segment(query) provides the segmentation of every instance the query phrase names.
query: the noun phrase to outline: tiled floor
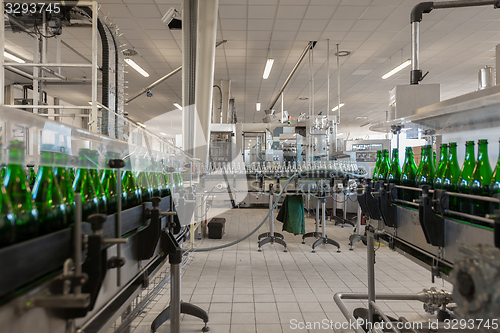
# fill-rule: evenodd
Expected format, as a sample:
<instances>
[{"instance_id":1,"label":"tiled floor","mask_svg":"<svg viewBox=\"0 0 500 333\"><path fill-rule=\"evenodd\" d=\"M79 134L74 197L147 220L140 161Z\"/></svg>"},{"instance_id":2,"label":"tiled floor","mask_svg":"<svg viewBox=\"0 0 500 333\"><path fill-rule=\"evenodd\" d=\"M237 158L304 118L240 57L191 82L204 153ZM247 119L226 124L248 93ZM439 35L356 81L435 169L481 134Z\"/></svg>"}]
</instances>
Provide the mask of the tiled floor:
<instances>
[{"instance_id":1,"label":"tiled floor","mask_svg":"<svg viewBox=\"0 0 500 333\"><path fill-rule=\"evenodd\" d=\"M308 330L293 329L290 321L305 322L320 322L325 319L340 322L346 321L333 300L333 295L338 292L367 292L366 247L360 242L356 243L353 251L349 251L348 239L353 227L342 228L327 221L327 235L341 243L341 253L336 253L337 247L322 244L315 253L311 253L312 237L301 245L301 237L285 233L289 253L284 253L282 245L264 245L262 253L257 251L257 235L268 230L267 223L255 234L237 245L221 250L194 253L189 266L183 271L182 286L182 298L201 307L209 312L211 333L242 333L307 332ZM382 245L376 252L376 286L379 293L401 292L405 294L434 286L450 290L450 285L439 280L433 285L428 271ZM236 209L223 214L226 219L226 233L222 240L205 239L197 244L198 249L224 244L246 235L260 223L267 213L267 209ZM430 318L423 312L421 303L408 301L379 302L381 309L394 317L404 316L411 321ZM152 320L169 303L169 291L164 296L158 297L150 312L136 322L135 333L149 332ZM183 316L180 332L201 332L202 320L188 316ZM353 309L367 304L360 301L346 301L349 308ZM307 220L306 231L314 231L313 218ZM168 321L157 332L170 332ZM326 332L332 330L318 329L308 332ZM276 222L277 230L281 230L281 222Z\"/></svg>"}]
</instances>

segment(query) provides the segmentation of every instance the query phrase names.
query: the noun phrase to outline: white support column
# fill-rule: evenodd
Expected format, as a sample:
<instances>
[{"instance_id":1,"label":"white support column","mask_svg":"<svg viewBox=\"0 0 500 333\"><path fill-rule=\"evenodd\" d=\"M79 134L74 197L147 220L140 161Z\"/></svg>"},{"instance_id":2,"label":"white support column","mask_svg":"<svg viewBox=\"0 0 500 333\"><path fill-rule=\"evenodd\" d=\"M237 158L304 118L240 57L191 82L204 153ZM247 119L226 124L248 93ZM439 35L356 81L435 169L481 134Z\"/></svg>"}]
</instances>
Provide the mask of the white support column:
<instances>
[{"instance_id":1,"label":"white support column","mask_svg":"<svg viewBox=\"0 0 500 333\"><path fill-rule=\"evenodd\" d=\"M182 21L182 107L182 149L191 153L195 146L196 121L195 98L196 64L197 16L198 0L183 0Z\"/></svg>"},{"instance_id":2,"label":"white support column","mask_svg":"<svg viewBox=\"0 0 500 333\"><path fill-rule=\"evenodd\" d=\"M225 123L229 123L230 116L229 113L229 101L231 94L231 80L221 80L220 85L220 86L222 90L222 111L223 117L222 122Z\"/></svg>"},{"instance_id":3,"label":"white support column","mask_svg":"<svg viewBox=\"0 0 500 333\"><path fill-rule=\"evenodd\" d=\"M196 66L196 107L201 126L201 130L196 136L195 141L198 147L204 147L204 149L196 149L194 156L205 163L208 163L209 141L209 128L210 124L214 74L215 60L215 49L217 25L218 0L203 0L198 3L198 24Z\"/></svg>"}]
</instances>

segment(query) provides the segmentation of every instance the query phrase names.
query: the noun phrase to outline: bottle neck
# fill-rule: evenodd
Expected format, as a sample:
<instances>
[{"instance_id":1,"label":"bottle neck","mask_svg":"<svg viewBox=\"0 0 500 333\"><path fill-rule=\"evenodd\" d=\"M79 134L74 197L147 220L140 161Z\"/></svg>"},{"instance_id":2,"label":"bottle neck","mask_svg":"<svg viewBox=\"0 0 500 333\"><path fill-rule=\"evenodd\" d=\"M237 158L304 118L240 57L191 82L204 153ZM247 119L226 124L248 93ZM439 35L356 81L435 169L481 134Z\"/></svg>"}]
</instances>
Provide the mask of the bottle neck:
<instances>
[{"instance_id":1,"label":"bottle neck","mask_svg":"<svg viewBox=\"0 0 500 333\"><path fill-rule=\"evenodd\" d=\"M474 160L474 145L467 145L466 148L465 160L467 161L470 160Z\"/></svg>"},{"instance_id":2,"label":"bottle neck","mask_svg":"<svg viewBox=\"0 0 500 333\"><path fill-rule=\"evenodd\" d=\"M450 146L449 148L449 152L450 154L448 160L450 161L457 162L457 147L455 146Z\"/></svg>"},{"instance_id":3,"label":"bottle neck","mask_svg":"<svg viewBox=\"0 0 500 333\"><path fill-rule=\"evenodd\" d=\"M481 145L480 143L478 154L478 161L487 160L488 158L488 156L487 143L482 143Z\"/></svg>"}]
</instances>

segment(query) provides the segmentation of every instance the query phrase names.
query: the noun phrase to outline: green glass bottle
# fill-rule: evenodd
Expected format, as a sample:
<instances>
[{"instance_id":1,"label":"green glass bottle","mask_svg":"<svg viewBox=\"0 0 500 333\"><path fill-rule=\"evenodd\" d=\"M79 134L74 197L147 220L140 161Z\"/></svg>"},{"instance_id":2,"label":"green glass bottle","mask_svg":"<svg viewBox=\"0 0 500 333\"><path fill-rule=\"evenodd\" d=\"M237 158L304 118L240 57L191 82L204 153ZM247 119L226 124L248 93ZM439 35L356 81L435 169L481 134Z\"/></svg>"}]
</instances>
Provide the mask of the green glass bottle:
<instances>
[{"instance_id":1,"label":"green glass bottle","mask_svg":"<svg viewBox=\"0 0 500 333\"><path fill-rule=\"evenodd\" d=\"M465 160L461 171L459 176L458 187L458 192L462 193L469 194L475 166L474 145L474 141L467 141L466 144ZM465 213L470 213L471 209L470 200L463 198L457 198L459 211Z\"/></svg>"},{"instance_id":2,"label":"green glass bottle","mask_svg":"<svg viewBox=\"0 0 500 333\"><path fill-rule=\"evenodd\" d=\"M440 148L440 161L437 169L436 172L434 180L434 188L438 189L442 188L443 177L446 166L448 162L448 145L446 144L442 144Z\"/></svg>"},{"instance_id":3,"label":"green glass bottle","mask_svg":"<svg viewBox=\"0 0 500 333\"><path fill-rule=\"evenodd\" d=\"M393 148L392 153L392 160L390 166L388 177L388 181L389 183L400 184L401 174L401 170L399 162L399 152L397 148Z\"/></svg>"},{"instance_id":4,"label":"green glass bottle","mask_svg":"<svg viewBox=\"0 0 500 333\"><path fill-rule=\"evenodd\" d=\"M59 185L53 171L53 167L55 160L53 152L46 150L51 148L42 146L40 163L38 172L32 192L32 197L35 202L38 212L40 228L40 234L44 234L56 231L67 227L67 220L66 216L67 212L66 205Z\"/></svg>"},{"instance_id":5,"label":"green glass bottle","mask_svg":"<svg viewBox=\"0 0 500 333\"><path fill-rule=\"evenodd\" d=\"M32 164L28 164L27 167L28 169L27 174L27 178L29 185L30 189L32 189L34 185L37 173L35 171L34 165Z\"/></svg>"},{"instance_id":6,"label":"green glass bottle","mask_svg":"<svg viewBox=\"0 0 500 333\"><path fill-rule=\"evenodd\" d=\"M151 178L149 174L146 170L146 162L142 157L139 161L140 165L140 170L137 175L137 184L140 188L142 193L142 201L145 202L151 201L151 199L154 195L153 194L153 188L150 182Z\"/></svg>"},{"instance_id":7,"label":"green glass bottle","mask_svg":"<svg viewBox=\"0 0 500 333\"><path fill-rule=\"evenodd\" d=\"M478 156L474 170L470 188L471 194L483 196L489 196L490 192L489 187L492 176L492 170L489 162L487 140L478 140ZM483 216L489 212L490 205L487 201L471 200L471 214L476 215Z\"/></svg>"},{"instance_id":8,"label":"green glass bottle","mask_svg":"<svg viewBox=\"0 0 500 333\"><path fill-rule=\"evenodd\" d=\"M0 185L0 248L14 244L16 241L16 220L12 205L6 191L5 187L2 185Z\"/></svg>"},{"instance_id":9,"label":"green glass bottle","mask_svg":"<svg viewBox=\"0 0 500 333\"><path fill-rule=\"evenodd\" d=\"M433 155L432 153L433 158L432 161L433 161L434 169L437 170L436 155L436 151L433 151Z\"/></svg>"},{"instance_id":10,"label":"green glass bottle","mask_svg":"<svg viewBox=\"0 0 500 333\"><path fill-rule=\"evenodd\" d=\"M75 206L74 197L74 192L72 186L72 181L68 172L66 168L68 164L68 155L65 153L56 153L56 165L54 171L54 176L57 181L63 197L64 201L66 205L66 216L68 224L72 223L74 219Z\"/></svg>"},{"instance_id":11,"label":"green glass bottle","mask_svg":"<svg viewBox=\"0 0 500 333\"><path fill-rule=\"evenodd\" d=\"M434 164L432 158L432 145L426 145L424 149L422 158L421 162L422 168L421 166L421 171L417 178L417 187L421 187L425 185L428 185L432 187L435 175L435 171Z\"/></svg>"},{"instance_id":12,"label":"green glass bottle","mask_svg":"<svg viewBox=\"0 0 500 333\"><path fill-rule=\"evenodd\" d=\"M106 197L107 203L107 214L113 214L117 212L117 180L116 171L108 167L103 170L100 180L102 184L104 193ZM112 152L107 152L106 155L107 166L110 159L119 159L119 154ZM126 202L126 192L122 190L121 196L122 200L122 207L125 208Z\"/></svg>"},{"instance_id":13,"label":"green glass bottle","mask_svg":"<svg viewBox=\"0 0 500 333\"><path fill-rule=\"evenodd\" d=\"M451 192L458 192L458 183L460 172L457 155L457 143L453 142L449 144L449 155L448 159L442 179L442 189ZM458 204L457 197L449 196L449 208L454 211L458 211Z\"/></svg>"},{"instance_id":14,"label":"green glass bottle","mask_svg":"<svg viewBox=\"0 0 500 333\"><path fill-rule=\"evenodd\" d=\"M416 179L418 178L421 173L423 165L422 163L424 156L424 152L426 148L425 147L427 146L421 146L420 157L420 161L417 168L417 174Z\"/></svg>"},{"instance_id":15,"label":"green glass bottle","mask_svg":"<svg viewBox=\"0 0 500 333\"><path fill-rule=\"evenodd\" d=\"M375 181L377 181L378 174L378 170L380 166L382 159L382 150L378 150L377 153L376 161L375 166L373 172L372 180Z\"/></svg>"},{"instance_id":16,"label":"green glass bottle","mask_svg":"<svg viewBox=\"0 0 500 333\"><path fill-rule=\"evenodd\" d=\"M87 221L88 217L91 215L99 212L99 202L93 180L90 175L88 171L89 165L89 149L80 149L79 154L79 167L76 172L75 179L72 186L75 193L80 193L82 202L82 220Z\"/></svg>"},{"instance_id":17,"label":"green glass bottle","mask_svg":"<svg viewBox=\"0 0 500 333\"><path fill-rule=\"evenodd\" d=\"M94 185L98 199L98 209L99 213L107 213L107 200L105 192L102 184L100 180L98 171L99 163L99 156L98 151L94 150L89 150L89 174L94 183Z\"/></svg>"},{"instance_id":18,"label":"green glass bottle","mask_svg":"<svg viewBox=\"0 0 500 333\"><path fill-rule=\"evenodd\" d=\"M151 185L153 189L153 196L156 197L161 197L163 188L162 187L157 170L157 164L152 158L150 168L151 172L150 173Z\"/></svg>"},{"instance_id":19,"label":"green glass bottle","mask_svg":"<svg viewBox=\"0 0 500 333\"><path fill-rule=\"evenodd\" d=\"M490 195L493 196L500 194L500 152L499 152L497 165L496 166L494 173L493 173L490 185ZM492 211L500 209L500 204L494 204L492 203L491 211ZM499 148L500 146L500 141L499 143Z\"/></svg>"},{"instance_id":20,"label":"green glass bottle","mask_svg":"<svg viewBox=\"0 0 500 333\"><path fill-rule=\"evenodd\" d=\"M39 231L38 214L35 203L32 198L31 193L24 169L24 147L22 142L14 141L10 143L9 152L9 161L3 184L10 198L12 205L13 211L16 216L16 241L18 242L30 239L38 236Z\"/></svg>"},{"instance_id":21,"label":"green glass bottle","mask_svg":"<svg viewBox=\"0 0 500 333\"><path fill-rule=\"evenodd\" d=\"M73 184L73 182L76 177L75 168L71 166L67 169L70 179L70 180Z\"/></svg>"},{"instance_id":22,"label":"green glass bottle","mask_svg":"<svg viewBox=\"0 0 500 333\"><path fill-rule=\"evenodd\" d=\"M167 190L166 193L167 196L171 196L172 187L170 179L170 174L165 172L163 175L165 181L166 189Z\"/></svg>"},{"instance_id":23,"label":"green glass bottle","mask_svg":"<svg viewBox=\"0 0 500 333\"><path fill-rule=\"evenodd\" d=\"M125 171L123 173L122 180L122 184L124 192L126 192L126 208L131 208L140 205L142 202L142 194L140 189L137 185L134 175L131 169L131 163L129 158L125 163L126 163Z\"/></svg>"},{"instance_id":24,"label":"green glass bottle","mask_svg":"<svg viewBox=\"0 0 500 333\"><path fill-rule=\"evenodd\" d=\"M409 187L416 187L417 167L415 161L413 152L412 147L406 147L405 152L405 159L402 171L401 178L401 182L400 180L401 185ZM417 198L417 193L418 192L404 189L401 194L403 200L412 202L413 200Z\"/></svg>"},{"instance_id":25,"label":"green glass bottle","mask_svg":"<svg viewBox=\"0 0 500 333\"><path fill-rule=\"evenodd\" d=\"M386 181L388 178L388 176L390 168L390 164L389 153L388 149L383 149L382 154L382 160L378 170L378 174L377 179Z\"/></svg>"}]
</instances>

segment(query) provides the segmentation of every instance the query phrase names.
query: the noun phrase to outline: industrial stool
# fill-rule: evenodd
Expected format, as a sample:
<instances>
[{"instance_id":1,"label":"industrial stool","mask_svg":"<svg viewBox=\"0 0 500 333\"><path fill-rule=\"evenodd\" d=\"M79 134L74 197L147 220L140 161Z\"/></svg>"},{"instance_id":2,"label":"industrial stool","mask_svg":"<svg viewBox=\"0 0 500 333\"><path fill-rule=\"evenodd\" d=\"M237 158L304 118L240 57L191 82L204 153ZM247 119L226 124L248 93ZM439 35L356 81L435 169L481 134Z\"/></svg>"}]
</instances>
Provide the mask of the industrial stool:
<instances>
[{"instance_id":1,"label":"industrial stool","mask_svg":"<svg viewBox=\"0 0 500 333\"><path fill-rule=\"evenodd\" d=\"M310 237L317 237L316 241L312 244L312 252L315 253L315 249L318 245L325 244L330 244L338 247L337 252L340 252L340 244L334 240L327 237L326 232L326 220L325 216L326 208L326 192L323 188L318 194L317 201L318 199L318 204L316 224L316 232L307 234L303 236L303 244L305 236ZM321 200L321 222L323 229L322 233L319 232L319 203Z\"/></svg>"},{"instance_id":2,"label":"industrial stool","mask_svg":"<svg viewBox=\"0 0 500 333\"><path fill-rule=\"evenodd\" d=\"M322 237L322 233L319 230L319 226L320 222L319 218L320 206L320 202L318 198L317 200L316 215L315 226L315 230L316 231L307 233L302 236L302 244L305 244L305 238L313 237L316 238Z\"/></svg>"},{"instance_id":3,"label":"industrial stool","mask_svg":"<svg viewBox=\"0 0 500 333\"><path fill-rule=\"evenodd\" d=\"M154 333L165 322L170 319L170 333L180 333L180 317L181 313L188 314L196 317L202 319L205 325L202 329L202 332L207 332L210 330L207 325L209 318L207 312L195 305L181 301L181 269L180 265L182 261L182 249L176 240L172 231L174 228L173 216L176 212L171 211L166 213L162 212L162 215L170 215L171 219L169 225L168 231L162 232L161 239L162 249L168 254L170 266L170 283L171 291L170 305L159 314L154 320L151 325L151 332Z\"/></svg>"},{"instance_id":4,"label":"industrial stool","mask_svg":"<svg viewBox=\"0 0 500 333\"><path fill-rule=\"evenodd\" d=\"M261 252L261 247L268 243L276 243L280 244L284 246L284 252L287 252L287 245L282 234L274 232L274 211L273 207L274 203L273 201L274 197L273 186L271 183L269 186L269 208L271 211L269 218L269 232L264 233L258 236L258 251Z\"/></svg>"},{"instance_id":5,"label":"industrial stool","mask_svg":"<svg viewBox=\"0 0 500 333\"><path fill-rule=\"evenodd\" d=\"M342 218L335 216L337 220L335 223L336 226L340 224L343 229L345 225L345 224L352 225L350 226L355 227L355 223L347 218L347 203L348 197L347 192L348 191L344 190L344 194L343 211L343 218ZM334 201L334 210L336 210L336 204Z\"/></svg>"},{"instance_id":6,"label":"industrial stool","mask_svg":"<svg viewBox=\"0 0 500 333\"><path fill-rule=\"evenodd\" d=\"M357 219L357 223L355 229L351 235L350 234L349 241L350 249L348 250L353 250L353 246L355 242L362 241L366 246L367 240L367 239L366 235L361 235L361 218L362 216L361 207L358 203L358 210L357 215L358 213Z\"/></svg>"}]
</instances>

